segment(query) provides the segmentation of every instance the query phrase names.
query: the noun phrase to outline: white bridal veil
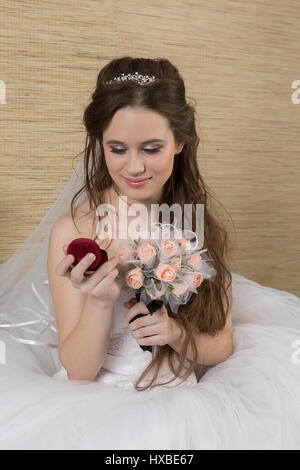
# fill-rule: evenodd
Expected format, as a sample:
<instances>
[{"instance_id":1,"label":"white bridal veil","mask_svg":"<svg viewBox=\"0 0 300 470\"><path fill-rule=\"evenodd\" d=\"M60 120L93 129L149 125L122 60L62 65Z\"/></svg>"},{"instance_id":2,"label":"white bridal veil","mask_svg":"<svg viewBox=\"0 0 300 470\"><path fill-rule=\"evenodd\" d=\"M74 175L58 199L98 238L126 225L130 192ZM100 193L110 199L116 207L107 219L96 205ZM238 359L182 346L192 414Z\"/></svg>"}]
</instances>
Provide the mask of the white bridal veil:
<instances>
[{"instance_id":1,"label":"white bridal veil","mask_svg":"<svg viewBox=\"0 0 300 470\"><path fill-rule=\"evenodd\" d=\"M70 210L70 203L75 194L84 184L84 155L80 161L61 193L47 213L33 232L17 249L11 258L0 265L0 330L5 329L10 336L19 342L37 347L40 356L42 350L55 351L52 355L53 359L57 362L57 354L56 350L58 341L54 310L48 279L47 264L49 237L52 226L59 217ZM77 199L76 204L81 202L87 197L84 190Z\"/></svg>"}]
</instances>

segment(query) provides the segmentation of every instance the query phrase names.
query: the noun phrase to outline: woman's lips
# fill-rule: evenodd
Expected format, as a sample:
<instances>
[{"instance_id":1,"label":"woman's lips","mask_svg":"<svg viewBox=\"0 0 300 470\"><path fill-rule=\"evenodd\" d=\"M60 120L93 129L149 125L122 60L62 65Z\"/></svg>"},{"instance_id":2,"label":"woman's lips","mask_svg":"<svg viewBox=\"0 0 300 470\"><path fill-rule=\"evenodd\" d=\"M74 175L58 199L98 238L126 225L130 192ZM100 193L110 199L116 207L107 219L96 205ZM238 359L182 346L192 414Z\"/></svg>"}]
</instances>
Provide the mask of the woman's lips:
<instances>
[{"instance_id":1,"label":"woman's lips","mask_svg":"<svg viewBox=\"0 0 300 470\"><path fill-rule=\"evenodd\" d=\"M129 185L133 187L138 187L143 185L147 183L151 178L150 178L143 180L138 181L132 180L125 178L124 178L128 185Z\"/></svg>"}]
</instances>

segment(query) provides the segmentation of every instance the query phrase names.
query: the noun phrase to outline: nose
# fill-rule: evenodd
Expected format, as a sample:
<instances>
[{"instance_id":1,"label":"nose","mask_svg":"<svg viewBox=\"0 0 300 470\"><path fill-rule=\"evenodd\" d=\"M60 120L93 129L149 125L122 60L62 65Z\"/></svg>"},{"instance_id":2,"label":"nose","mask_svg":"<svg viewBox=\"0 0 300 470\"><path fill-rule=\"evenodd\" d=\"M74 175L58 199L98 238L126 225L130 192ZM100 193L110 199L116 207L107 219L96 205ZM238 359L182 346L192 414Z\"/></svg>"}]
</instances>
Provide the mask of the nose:
<instances>
[{"instance_id":1,"label":"nose","mask_svg":"<svg viewBox=\"0 0 300 470\"><path fill-rule=\"evenodd\" d=\"M133 177L137 177L142 174L145 173L145 166L142 157L138 155L139 154L134 151L132 151L129 158L128 170L128 174L132 176Z\"/></svg>"}]
</instances>

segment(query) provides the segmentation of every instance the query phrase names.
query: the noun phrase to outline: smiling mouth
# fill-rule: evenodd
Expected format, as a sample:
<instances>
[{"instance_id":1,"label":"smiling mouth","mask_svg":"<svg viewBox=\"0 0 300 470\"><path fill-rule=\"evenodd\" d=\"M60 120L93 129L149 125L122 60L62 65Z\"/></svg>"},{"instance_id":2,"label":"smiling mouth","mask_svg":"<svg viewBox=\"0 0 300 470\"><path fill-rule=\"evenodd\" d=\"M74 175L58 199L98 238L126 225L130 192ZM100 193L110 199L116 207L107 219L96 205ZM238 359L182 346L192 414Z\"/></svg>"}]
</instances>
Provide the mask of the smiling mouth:
<instances>
[{"instance_id":1,"label":"smiling mouth","mask_svg":"<svg viewBox=\"0 0 300 470\"><path fill-rule=\"evenodd\" d=\"M137 182L135 183L146 181L151 178L139 179L138 179L124 178L130 182Z\"/></svg>"}]
</instances>

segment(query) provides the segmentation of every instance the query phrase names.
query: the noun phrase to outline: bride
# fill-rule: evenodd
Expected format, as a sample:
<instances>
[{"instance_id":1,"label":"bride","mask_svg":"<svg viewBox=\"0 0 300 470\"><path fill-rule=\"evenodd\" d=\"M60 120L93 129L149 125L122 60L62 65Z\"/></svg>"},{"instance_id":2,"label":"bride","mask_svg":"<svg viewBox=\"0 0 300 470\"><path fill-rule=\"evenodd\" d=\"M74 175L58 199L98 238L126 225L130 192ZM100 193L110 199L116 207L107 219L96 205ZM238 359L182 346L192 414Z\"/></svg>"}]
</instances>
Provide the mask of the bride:
<instances>
[{"instance_id":1,"label":"bride","mask_svg":"<svg viewBox=\"0 0 300 470\"><path fill-rule=\"evenodd\" d=\"M5 361L0 362L0 449L298 449L300 439L300 299L290 293L266 287L231 271L228 264L228 240L226 230L211 209L211 198L197 166L197 148L199 141L195 127L194 108L186 102L184 82L175 66L165 59L136 59L125 57L111 61L100 71L95 90L84 114L87 137L84 155L61 195L37 228L0 270L0 341L5 347ZM117 232L106 238L97 236L103 223L96 209L107 203L120 221L125 215L118 212L120 199L125 198L129 209L126 215L126 227L135 218L130 209L137 203L149 211L156 204L204 204L204 247L213 263L217 275L212 279L205 279L186 303L181 305L176 315L167 304L151 315L146 304L133 299L132 290L120 282L119 273L122 268L120 231L125 231L119 223ZM91 238L108 252L109 261L87 277L85 272L93 261L85 257L74 267L74 256L67 254L66 248L71 241L79 237ZM143 314L138 320L131 321L137 314Z\"/></svg>"}]
</instances>

